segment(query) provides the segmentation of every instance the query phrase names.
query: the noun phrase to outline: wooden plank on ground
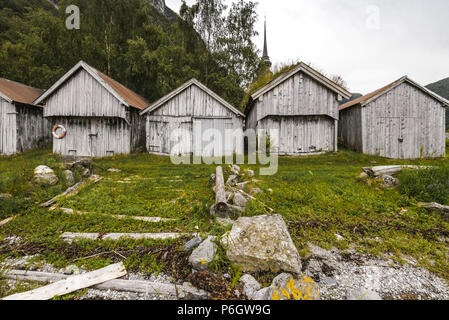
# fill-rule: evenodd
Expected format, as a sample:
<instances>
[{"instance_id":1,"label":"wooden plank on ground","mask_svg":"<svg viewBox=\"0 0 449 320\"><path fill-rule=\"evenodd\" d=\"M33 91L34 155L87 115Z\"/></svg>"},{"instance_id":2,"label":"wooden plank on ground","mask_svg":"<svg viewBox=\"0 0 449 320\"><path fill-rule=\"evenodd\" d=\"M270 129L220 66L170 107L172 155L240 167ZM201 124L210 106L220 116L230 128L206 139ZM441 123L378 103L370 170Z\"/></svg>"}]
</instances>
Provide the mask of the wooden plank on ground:
<instances>
[{"instance_id":1,"label":"wooden plank on ground","mask_svg":"<svg viewBox=\"0 0 449 320\"><path fill-rule=\"evenodd\" d=\"M93 175L87 179L80 182L69 188L64 192L63 193L40 205L40 207L44 207L47 208L51 206L59 199L63 197L70 197L76 195L82 188L91 183L95 183L101 180L103 178L97 175Z\"/></svg>"},{"instance_id":2,"label":"wooden plank on ground","mask_svg":"<svg viewBox=\"0 0 449 320\"><path fill-rule=\"evenodd\" d=\"M130 280L114 279L92 286L92 288L102 290L109 290L159 295L163 297L171 296L180 299L208 298L208 293L202 290L197 289L188 284L178 285L166 283L157 283L140 280ZM50 283L63 280L67 278L67 275L57 273L53 273L18 270L9 270L4 275L5 278L14 280L38 282Z\"/></svg>"},{"instance_id":3,"label":"wooden plank on ground","mask_svg":"<svg viewBox=\"0 0 449 320\"><path fill-rule=\"evenodd\" d=\"M433 167L425 166L403 165L394 165L392 166L384 166L370 167L362 168L363 171L371 177L380 177L384 175L394 175L400 173L403 169L422 170L426 169L430 169Z\"/></svg>"},{"instance_id":4,"label":"wooden plank on ground","mask_svg":"<svg viewBox=\"0 0 449 320\"><path fill-rule=\"evenodd\" d=\"M93 286L104 282L124 276L127 273L123 263L117 263L95 271L79 275L71 276L66 279L58 281L49 285L25 292L16 294L3 298L3 300L48 300L58 296L60 296L71 293L75 291Z\"/></svg>"},{"instance_id":5,"label":"wooden plank on ground","mask_svg":"<svg viewBox=\"0 0 449 320\"><path fill-rule=\"evenodd\" d=\"M176 219L170 219L158 217L141 217L135 216L119 215L113 214L97 213L93 213L82 211L76 210L76 214L84 215L91 214L96 214L105 216L117 219L129 219L142 221L146 222L153 223L167 222L176 221ZM75 214L75 210L68 208L61 208L60 210L67 214Z\"/></svg>"},{"instance_id":6,"label":"wooden plank on ground","mask_svg":"<svg viewBox=\"0 0 449 320\"><path fill-rule=\"evenodd\" d=\"M66 232L61 235L61 238L66 242L70 243L76 240L86 239L91 240L118 240L123 239L146 240L172 240L190 236L196 236L196 234L186 233L112 233L101 235L98 233L76 233Z\"/></svg>"},{"instance_id":7,"label":"wooden plank on ground","mask_svg":"<svg viewBox=\"0 0 449 320\"><path fill-rule=\"evenodd\" d=\"M432 202L434 203L419 203L418 206L426 209L432 212L436 212L442 215L443 217L448 218L449 218L449 206L442 205L438 203Z\"/></svg>"},{"instance_id":8,"label":"wooden plank on ground","mask_svg":"<svg viewBox=\"0 0 449 320\"><path fill-rule=\"evenodd\" d=\"M13 217L10 217L1 221L0 222L0 226L2 226L10 222L16 218L16 216L11 216Z\"/></svg>"}]
</instances>

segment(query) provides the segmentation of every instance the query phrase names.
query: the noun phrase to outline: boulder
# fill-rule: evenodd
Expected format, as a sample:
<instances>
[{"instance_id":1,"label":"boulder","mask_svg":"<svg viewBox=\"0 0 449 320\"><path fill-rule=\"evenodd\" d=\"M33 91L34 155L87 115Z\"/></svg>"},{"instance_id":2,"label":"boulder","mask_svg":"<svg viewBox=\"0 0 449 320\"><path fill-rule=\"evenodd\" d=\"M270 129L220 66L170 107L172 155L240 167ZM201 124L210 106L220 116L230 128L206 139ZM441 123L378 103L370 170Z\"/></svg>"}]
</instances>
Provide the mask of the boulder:
<instances>
[{"instance_id":1,"label":"boulder","mask_svg":"<svg viewBox=\"0 0 449 320\"><path fill-rule=\"evenodd\" d=\"M274 278L271 286L260 290L256 292L249 298L253 300L320 300L319 289L317 285L310 279L305 277L300 278L296 278L292 275L287 273L283 273Z\"/></svg>"},{"instance_id":2,"label":"boulder","mask_svg":"<svg viewBox=\"0 0 449 320\"><path fill-rule=\"evenodd\" d=\"M346 295L346 299L349 300L382 300L382 299L378 293L368 290L359 288L357 289L353 289L348 291Z\"/></svg>"},{"instance_id":3,"label":"boulder","mask_svg":"<svg viewBox=\"0 0 449 320\"><path fill-rule=\"evenodd\" d=\"M201 244L202 240L202 238L198 236L188 241L183 247L184 251L189 251L197 247Z\"/></svg>"},{"instance_id":4,"label":"boulder","mask_svg":"<svg viewBox=\"0 0 449 320\"><path fill-rule=\"evenodd\" d=\"M252 276L248 274L244 274L240 279L241 284L242 282L243 287L243 291L246 296L250 299L254 298L257 291L261 290L262 287L260 283Z\"/></svg>"},{"instance_id":5,"label":"boulder","mask_svg":"<svg viewBox=\"0 0 449 320\"><path fill-rule=\"evenodd\" d=\"M47 166L42 165L37 167L36 167L34 171L34 176L33 181L34 183L55 185L57 184L59 180L57 176L53 170Z\"/></svg>"},{"instance_id":6,"label":"boulder","mask_svg":"<svg viewBox=\"0 0 449 320\"><path fill-rule=\"evenodd\" d=\"M250 272L269 271L274 272L285 271L299 274L301 271L301 260L298 252L291 238L286 225L281 215L265 215L254 217L244 217L240 218L235 222L231 231L223 237L222 242L226 248L228 258L233 262L241 266L244 272Z\"/></svg>"},{"instance_id":7,"label":"boulder","mask_svg":"<svg viewBox=\"0 0 449 320\"><path fill-rule=\"evenodd\" d=\"M65 178L67 182L68 186L73 186L75 183L75 178L73 172L69 170L65 170L64 173Z\"/></svg>"},{"instance_id":8,"label":"boulder","mask_svg":"<svg viewBox=\"0 0 449 320\"><path fill-rule=\"evenodd\" d=\"M207 269L209 263L212 262L217 250L215 242L213 244L214 237L210 236L204 241L194 250L189 258L189 262L195 270L199 271Z\"/></svg>"},{"instance_id":9,"label":"boulder","mask_svg":"<svg viewBox=\"0 0 449 320\"><path fill-rule=\"evenodd\" d=\"M241 207L246 207L248 201L240 192L236 192L234 195L233 200L234 205Z\"/></svg>"}]
</instances>

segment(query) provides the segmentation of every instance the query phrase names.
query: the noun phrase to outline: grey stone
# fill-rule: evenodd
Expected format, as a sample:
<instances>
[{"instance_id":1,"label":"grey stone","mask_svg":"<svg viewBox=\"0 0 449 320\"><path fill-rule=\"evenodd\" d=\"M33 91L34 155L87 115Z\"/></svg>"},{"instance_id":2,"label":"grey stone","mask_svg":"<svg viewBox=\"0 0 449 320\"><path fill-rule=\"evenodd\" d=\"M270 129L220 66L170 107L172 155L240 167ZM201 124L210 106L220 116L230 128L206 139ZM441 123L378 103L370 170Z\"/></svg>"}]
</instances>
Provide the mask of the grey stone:
<instances>
[{"instance_id":1,"label":"grey stone","mask_svg":"<svg viewBox=\"0 0 449 320\"><path fill-rule=\"evenodd\" d=\"M252 276L248 274L244 274L240 279L241 284L242 282L243 288L243 292L249 299L253 299L257 291L261 290L262 287L260 283Z\"/></svg>"},{"instance_id":2,"label":"grey stone","mask_svg":"<svg viewBox=\"0 0 449 320\"><path fill-rule=\"evenodd\" d=\"M210 236L204 241L194 250L189 258L190 263L195 270L206 270L210 261L211 263L217 251L216 245L213 241L214 237Z\"/></svg>"},{"instance_id":3,"label":"grey stone","mask_svg":"<svg viewBox=\"0 0 449 320\"><path fill-rule=\"evenodd\" d=\"M223 236L222 242L226 247L228 258L236 264L241 266L244 272L248 272L269 271L273 272L284 271L296 273L301 273L301 260L298 252L291 238L286 225L281 215L263 215L265 216L247 217L239 218L234 224L231 232Z\"/></svg>"},{"instance_id":4,"label":"grey stone","mask_svg":"<svg viewBox=\"0 0 449 320\"><path fill-rule=\"evenodd\" d=\"M252 170L247 170L247 175L251 177L254 177L255 176L255 172Z\"/></svg>"},{"instance_id":5,"label":"grey stone","mask_svg":"<svg viewBox=\"0 0 449 320\"><path fill-rule=\"evenodd\" d=\"M241 207L246 207L248 202L248 201L240 192L236 192L234 195L233 200L234 205Z\"/></svg>"},{"instance_id":6,"label":"grey stone","mask_svg":"<svg viewBox=\"0 0 449 320\"><path fill-rule=\"evenodd\" d=\"M184 251L189 251L197 247L201 244L202 240L202 238L198 236L188 241L183 247Z\"/></svg>"},{"instance_id":7,"label":"grey stone","mask_svg":"<svg viewBox=\"0 0 449 320\"><path fill-rule=\"evenodd\" d=\"M393 177L389 175L385 175L383 176L382 177L382 182L383 180L382 186L386 188L392 188L396 187L399 183L399 181L398 179Z\"/></svg>"},{"instance_id":8,"label":"grey stone","mask_svg":"<svg viewBox=\"0 0 449 320\"><path fill-rule=\"evenodd\" d=\"M69 170L65 170L64 173L65 178L67 182L68 186L73 186L75 183L75 178L73 172Z\"/></svg>"},{"instance_id":9,"label":"grey stone","mask_svg":"<svg viewBox=\"0 0 449 320\"><path fill-rule=\"evenodd\" d=\"M235 174L236 175L240 175L240 170L241 170L239 166L235 165L231 165L230 168L231 172Z\"/></svg>"},{"instance_id":10,"label":"grey stone","mask_svg":"<svg viewBox=\"0 0 449 320\"><path fill-rule=\"evenodd\" d=\"M63 273L69 275L77 275L81 273L80 269L75 265L69 265L64 269Z\"/></svg>"},{"instance_id":11,"label":"grey stone","mask_svg":"<svg viewBox=\"0 0 449 320\"><path fill-rule=\"evenodd\" d=\"M91 176L91 170L87 168L85 170L84 168L83 174L82 172L83 177L87 177Z\"/></svg>"},{"instance_id":12,"label":"grey stone","mask_svg":"<svg viewBox=\"0 0 449 320\"><path fill-rule=\"evenodd\" d=\"M47 166L42 165L35 168L34 173L33 181L34 183L55 185L57 184L59 180L55 173L52 169Z\"/></svg>"},{"instance_id":13,"label":"grey stone","mask_svg":"<svg viewBox=\"0 0 449 320\"><path fill-rule=\"evenodd\" d=\"M236 175L230 175L226 183L227 185L234 186L238 183L238 176Z\"/></svg>"},{"instance_id":14,"label":"grey stone","mask_svg":"<svg viewBox=\"0 0 449 320\"><path fill-rule=\"evenodd\" d=\"M234 223L234 221L228 218L222 218L218 217L216 218L218 223L224 227L228 227L229 225L233 225Z\"/></svg>"},{"instance_id":15,"label":"grey stone","mask_svg":"<svg viewBox=\"0 0 449 320\"><path fill-rule=\"evenodd\" d=\"M353 289L348 291L346 295L346 299L349 300L382 300L382 299L377 292L358 288L360 289Z\"/></svg>"},{"instance_id":16,"label":"grey stone","mask_svg":"<svg viewBox=\"0 0 449 320\"><path fill-rule=\"evenodd\" d=\"M321 283L324 283L322 284L330 287L334 287L338 285L338 283L336 279L332 277L329 277L325 276L321 281Z\"/></svg>"},{"instance_id":17,"label":"grey stone","mask_svg":"<svg viewBox=\"0 0 449 320\"><path fill-rule=\"evenodd\" d=\"M271 286L266 288L264 288L258 291L252 296L252 300L259 301L263 301L272 300L272 296L270 293L272 290Z\"/></svg>"}]
</instances>

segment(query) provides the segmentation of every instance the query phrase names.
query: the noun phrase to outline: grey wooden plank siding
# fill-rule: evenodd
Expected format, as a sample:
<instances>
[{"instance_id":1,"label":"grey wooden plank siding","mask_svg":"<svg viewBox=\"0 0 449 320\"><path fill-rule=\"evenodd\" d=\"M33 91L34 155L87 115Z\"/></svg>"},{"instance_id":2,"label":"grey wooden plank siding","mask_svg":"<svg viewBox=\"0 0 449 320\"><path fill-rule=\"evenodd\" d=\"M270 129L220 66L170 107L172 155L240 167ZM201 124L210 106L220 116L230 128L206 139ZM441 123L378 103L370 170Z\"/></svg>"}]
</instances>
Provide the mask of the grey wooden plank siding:
<instances>
[{"instance_id":1,"label":"grey wooden plank siding","mask_svg":"<svg viewBox=\"0 0 449 320\"><path fill-rule=\"evenodd\" d=\"M51 130L48 123L43 117L43 108L17 103L10 103L0 97L0 155L9 155L34 149L41 143L50 140Z\"/></svg>"},{"instance_id":2,"label":"grey wooden plank siding","mask_svg":"<svg viewBox=\"0 0 449 320\"><path fill-rule=\"evenodd\" d=\"M247 115L246 124L248 129L279 129L279 154L298 155L338 150L336 141L338 120L338 95L303 72L299 72L274 88L264 94L253 102L253 106Z\"/></svg>"},{"instance_id":3,"label":"grey wooden plank siding","mask_svg":"<svg viewBox=\"0 0 449 320\"><path fill-rule=\"evenodd\" d=\"M169 137L175 129L185 129L183 141L190 141L190 148L186 143L178 153L181 154L190 154L201 155L203 150L194 150L196 139L193 134L200 123L202 132L210 128L218 129L224 134L225 129L243 129L243 118L237 115L212 96L194 84L193 84L167 101L154 111L146 114L147 151L151 153L167 155L171 154L172 148L178 143ZM238 145L232 150L225 150L229 153L243 153L243 143Z\"/></svg>"},{"instance_id":4,"label":"grey wooden plank siding","mask_svg":"<svg viewBox=\"0 0 449 320\"><path fill-rule=\"evenodd\" d=\"M79 69L76 73L50 96L46 99L44 117L60 116L103 117L117 117L126 118L126 111L118 99L115 97L84 69Z\"/></svg>"},{"instance_id":5,"label":"grey wooden plank siding","mask_svg":"<svg viewBox=\"0 0 449 320\"><path fill-rule=\"evenodd\" d=\"M363 152L362 131L362 108L360 105L345 109L340 112L340 117L338 129L339 134L338 135L342 142L344 146L358 152Z\"/></svg>"},{"instance_id":6,"label":"grey wooden plank siding","mask_svg":"<svg viewBox=\"0 0 449 320\"><path fill-rule=\"evenodd\" d=\"M102 157L120 154L128 154L134 152L145 145L145 126L144 119L140 116L137 108L125 106L119 100L84 69L82 67L45 100L45 115L52 125L62 125L67 131L66 136L62 139L53 138L53 152L63 155L69 155L87 157Z\"/></svg>"},{"instance_id":7,"label":"grey wooden plank siding","mask_svg":"<svg viewBox=\"0 0 449 320\"><path fill-rule=\"evenodd\" d=\"M43 116L43 108L39 107L15 103L17 115L16 117L17 123L17 152L24 152L35 148L44 142L51 141L51 124Z\"/></svg>"},{"instance_id":8,"label":"grey wooden plank siding","mask_svg":"<svg viewBox=\"0 0 449 320\"><path fill-rule=\"evenodd\" d=\"M445 157L445 109L442 103L409 83L404 82L361 108L357 106L348 109L361 109L360 113L354 112L346 112L346 109L341 112L341 125L346 127L340 130L341 136L349 147L367 154L376 155L388 158L407 159L414 159L422 157ZM350 138L349 133L355 127L361 130L360 140ZM363 147L360 148L360 141Z\"/></svg>"},{"instance_id":9,"label":"grey wooden plank siding","mask_svg":"<svg viewBox=\"0 0 449 320\"><path fill-rule=\"evenodd\" d=\"M0 97L0 155L10 155L16 153L17 148L16 147L17 143L17 139L16 112L14 104L7 101Z\"/></svg>"}]
</instances>

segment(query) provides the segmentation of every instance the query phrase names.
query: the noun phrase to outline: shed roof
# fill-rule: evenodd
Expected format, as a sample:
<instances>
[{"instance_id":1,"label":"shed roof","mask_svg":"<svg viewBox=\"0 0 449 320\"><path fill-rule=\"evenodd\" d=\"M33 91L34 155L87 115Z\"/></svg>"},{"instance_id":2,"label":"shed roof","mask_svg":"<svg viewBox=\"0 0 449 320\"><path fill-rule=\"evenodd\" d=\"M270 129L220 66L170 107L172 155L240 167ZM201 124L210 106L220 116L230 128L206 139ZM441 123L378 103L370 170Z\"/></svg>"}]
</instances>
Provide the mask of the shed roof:
<instances>
[{"instance_id":1,"label":"shed roof","mask_svg":"<svg viewBox=\"0 0 449 320\"><path fill-rule=\"evenodd\" d=\"M251 97L254 101L255 100L265 93L269 91L298 73L302 72L306 74L324 86L345 98L351 98L351 93L347 90L341 86L331 80L303 62L299 62L298 65L284 74L276 78L252 94Z\"/></svg>"},{"instance_id":2,"label":"shed roof","mask_svg":"<svg viewBox=\"0 0 449 320\"><path fill-rule=\"evenodd\" d=\"M210 95L218 101L223 105L234 113L239 116L244 117L244 114L230 104L214 92L208 88L196 79L192 79L187 82L181 86L165 96L160 99L151 105L140 113L142 115L153 112L154 111L176 96L181 93L189 87L195 85Z\"/></svg>"},{"instance_id":3,"label":"shed roof","mask_svg":"<svg viewBox=\"0 0 449 320\"><path fill-rule=\"evenodd\" d=\"M0 96L10 102L16 102L26 104L32 104L43 92L43 90L28 86L17 82L2 78L0 78Z\"/></svg>"},{"instance_id":4,"label":"shed roof","mask_svg":"<svg viewBox=\"0 0 449 320\"><path fill-rule=\"evenodd\" d=\"M340 106L339 109L341 111L348 108L358 105L364 106L390 91L398 86L403 83L406 82L410 84L424 92L440 102L447 107L449 107L449 101L445 99L437 94L422 86L417 83L406 76L405 76L389 84L388 85L370 93L352 101L347 102L347 103Z\"/></svg>"},{"instance_id":5,"label":"shed roof","mask_svg":"<svg viewBox=\"0 0 449 320\"><path fill-rule=\"evenodd\" d=\"M76 65L53 85L53 86L40 96L35 102L37 104L41 103L53 93L81 68L85 70L92 76L101 84L113 95L122 103L127 106L131 106L142 110L146 108L149 104L144 98L139 95L123 85L82 61L81 61Z\"/></svg>"}]
</instances>

